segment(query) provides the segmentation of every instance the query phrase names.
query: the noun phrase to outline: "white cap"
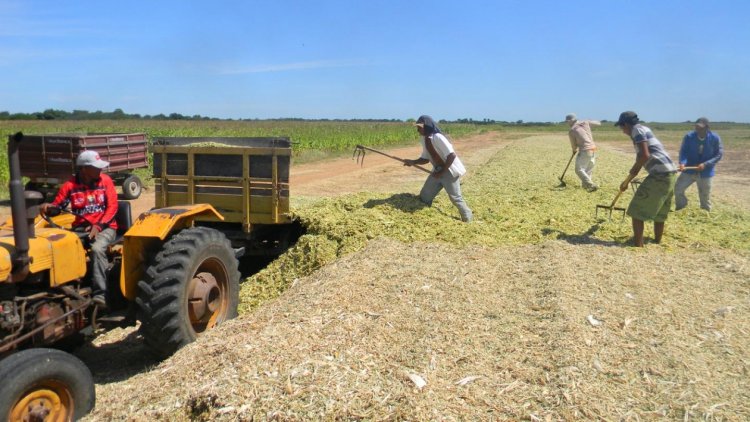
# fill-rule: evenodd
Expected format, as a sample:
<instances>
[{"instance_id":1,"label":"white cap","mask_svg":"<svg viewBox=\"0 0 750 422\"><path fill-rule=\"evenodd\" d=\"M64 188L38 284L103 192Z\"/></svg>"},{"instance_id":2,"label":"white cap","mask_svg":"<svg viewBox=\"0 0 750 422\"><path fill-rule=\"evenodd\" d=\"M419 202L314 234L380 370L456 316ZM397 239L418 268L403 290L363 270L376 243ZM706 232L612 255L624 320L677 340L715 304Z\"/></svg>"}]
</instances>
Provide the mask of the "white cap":
<instances>
[{"instance_id":1,"label":"white cap","mask_svg":"<svg viewBox=\"0 0 750 422\"><path fill-rule=\"evenodd\" d=\"M86 150L79 154L76 160L76 165L80 167L88 166L92 166L101 169L108 167L110 163L101 159L99 154L95 151L91 150Z\"/></svg>"}]
</instances>

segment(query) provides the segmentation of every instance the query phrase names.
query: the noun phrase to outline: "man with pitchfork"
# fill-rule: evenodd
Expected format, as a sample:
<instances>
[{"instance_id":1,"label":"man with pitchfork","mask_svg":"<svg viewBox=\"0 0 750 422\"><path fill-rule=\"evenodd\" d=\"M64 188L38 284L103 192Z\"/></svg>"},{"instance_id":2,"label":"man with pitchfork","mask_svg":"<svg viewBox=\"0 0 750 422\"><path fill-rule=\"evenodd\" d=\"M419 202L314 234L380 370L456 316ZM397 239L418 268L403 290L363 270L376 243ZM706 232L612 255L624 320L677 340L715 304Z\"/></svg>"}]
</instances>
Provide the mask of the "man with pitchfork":
<instances>
[{"instance_id":1,"label":"man with pitchfork","mask_svg":"<svg viewBox=\"0 0 750 422\"><path fill-rule=\"evenodd\" d=\"M451 201L457 208L463 222L470 222L473 217L473 213L462 197L460 185L460 177L464 175L466 170L463 164L456 154L452 145L446 136L442 134L438 126L430 116L423 115L418 118L415 124L419 133L422 137L421 142L423 149L420 157L415 160L408 159L404 160L404 165L409 166L431 163L433 167L433 171L427 178L420 192L420 200L430 206L440 190L445 189Z\"/></svg>"},{"instance_id":2,"label":"man with pitchfork","mask_svg":"<svg viewBox=\"0 0 750 422\"><path fill-rule=\"evenodd\" d=\"M642 168L649 174L639 186L627 210L627 214L632 217L633 237L634 247L644 247L644 221L654 221L654 243L660 243L664 232L665 225L672 202L676 177L678 169L669 156L662 143L656 138L651 129L642 124L637 114L632 111L626 111L621 113L615 125L619 127L624 134L629 136L633 143L636 153L635 162L630 170L630 177L620 184L620 191L623 192L628 189L628 182L637 175Z\"/></svg>"},{"instance_id":3,"label":"man with pitchfork","mask_svg":"<svg viewBox=\"0 0 750 422\"><path fill-rule=\"evenodd\" d=\"M695 130L689 132L684 136L679 153L679 166L681 173L677 179L675 187L675 211L687 207L688 201L685 192L688 187L697 182L700 206L704 210L711 211L712 206L711 195L712 180L715 173L715 167L723 155L723 147L721 139L718 134L710 130L708 118L702 117L695 121ZM685 167L693 167L696 169L685 169Z\"/></svg>"},{"instance_id":4,"label":"man with pitchfork","mask_svg":"<svg viewBox=\"0 0 750 422\"><path fill-rule=\"evenodd\" d=\"M583 188L590 192L596 191L599 187L593 182L592 177L595 161L596 146L593 140L591 125L597 126L601 124L599 121L591 120L581 120L577 119L576 115L571 113L566 116L565 121L570 128L568 133L571 147L574 154L577 152L575 172L581 180Z\"/></svg>"}]
</instances>

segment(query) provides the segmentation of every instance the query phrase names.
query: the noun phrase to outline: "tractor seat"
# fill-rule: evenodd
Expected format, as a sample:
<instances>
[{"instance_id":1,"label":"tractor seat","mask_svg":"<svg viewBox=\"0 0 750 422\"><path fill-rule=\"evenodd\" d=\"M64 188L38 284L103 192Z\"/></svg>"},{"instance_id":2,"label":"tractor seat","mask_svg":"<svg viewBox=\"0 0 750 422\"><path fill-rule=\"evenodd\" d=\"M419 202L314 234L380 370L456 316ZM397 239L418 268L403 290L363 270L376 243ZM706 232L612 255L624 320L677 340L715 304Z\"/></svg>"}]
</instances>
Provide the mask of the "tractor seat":
<instances>
[{"instance_id":1,"label":"tractor seat","mask_svg":"<svg viewBox=\"0 0 750 422\"><path fill-rule=\"evenodd\" d=\"M119 242L127 231L132 225L131 205L130 202L124 201L118 201L118 208L117 213L115 217L117 224L116 238L115 243Z\"/></svg>"}]
</instances>

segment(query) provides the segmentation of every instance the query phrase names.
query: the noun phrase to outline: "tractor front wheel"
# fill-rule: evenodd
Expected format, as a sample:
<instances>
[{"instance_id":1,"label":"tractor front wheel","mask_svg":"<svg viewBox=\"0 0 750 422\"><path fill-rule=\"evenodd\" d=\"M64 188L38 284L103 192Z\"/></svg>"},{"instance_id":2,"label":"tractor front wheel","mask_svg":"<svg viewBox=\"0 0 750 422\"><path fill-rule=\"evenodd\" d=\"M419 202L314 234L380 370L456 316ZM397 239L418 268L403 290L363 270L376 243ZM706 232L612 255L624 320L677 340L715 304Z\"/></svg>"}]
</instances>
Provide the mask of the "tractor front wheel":
<instances>
[{"instance_id":1,"label":"tractor front wheel","mask_svg":"<svg viewBox=\"0 0 750 422\"><path fill-rule=\"evenodd\" d=\"M36 348L19 351L0 361L0 415L0 420L17 421L30 421L41 420L64 421L78 420L91 411L95 404L95 395L93 378L88 368L75 356L55 349Z\"/></svg>"},{"instance_id":2,"label":"tractor front wheel","mask_svg":"<svg viewBox=\"0 0 750 422\"><path fill-rule=\"evenodd\" d=\"M195 227L180 231L164 244L147 269L145 279L139 282L137 302L141 333L147 345L162 357L167 357L183 346L193 341L201 333L237 316L239 297L239 279L238 262L230 243L222 232L204 227Z\"/></svg>"}]
</instances>

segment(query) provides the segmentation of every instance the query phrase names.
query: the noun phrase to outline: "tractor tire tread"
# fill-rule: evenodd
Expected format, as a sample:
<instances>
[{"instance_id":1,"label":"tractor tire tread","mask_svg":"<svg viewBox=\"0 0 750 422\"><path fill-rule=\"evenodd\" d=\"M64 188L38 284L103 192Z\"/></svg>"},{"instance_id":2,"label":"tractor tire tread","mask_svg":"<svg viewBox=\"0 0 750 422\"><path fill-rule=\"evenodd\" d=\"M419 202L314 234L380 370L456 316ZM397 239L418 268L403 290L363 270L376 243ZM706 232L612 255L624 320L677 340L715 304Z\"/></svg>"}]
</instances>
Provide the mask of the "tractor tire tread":
<instances>
[{"instance_id":1,"label":"tractor tire tread","mask_svg":"<svg viewBox=\"0 0 750 422\"><path fill-rule=\"evenodd\" d=\"M170 238L156 255L146 271L146 278L138 283L139 288L136 302L141 323L140 331L149 347L160 357L167 357L188 343L194 340L196 335L191 326L186 309L187 284L200 263L195 261L205 255L218 258L223 262L229 279L228 298L230 305L225 316L219 323L236 316L237 303L239 299L239 280L238 261L233 257L231 244L222 233L214 229L202 227L194 227L179 232Z\"/></svg>"},{"instance_id":2,"label":"tractor tire tread","mask_svg":"<svg viewBox=\"0 0 750 422\"><path fill-rule=\"evenodd\" d=\"M20 398L40 382L47 380L53 380L63 384L72 398L73 410L73 420L77 420L89 413L95 404L95 391L93 377L86 365L73 355L59 350L44 348L34 348L20 351L0 360L0 416L1 420L7 420L10 411Z\"/></svg>"}]
</instances>

